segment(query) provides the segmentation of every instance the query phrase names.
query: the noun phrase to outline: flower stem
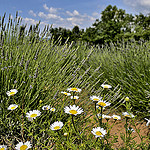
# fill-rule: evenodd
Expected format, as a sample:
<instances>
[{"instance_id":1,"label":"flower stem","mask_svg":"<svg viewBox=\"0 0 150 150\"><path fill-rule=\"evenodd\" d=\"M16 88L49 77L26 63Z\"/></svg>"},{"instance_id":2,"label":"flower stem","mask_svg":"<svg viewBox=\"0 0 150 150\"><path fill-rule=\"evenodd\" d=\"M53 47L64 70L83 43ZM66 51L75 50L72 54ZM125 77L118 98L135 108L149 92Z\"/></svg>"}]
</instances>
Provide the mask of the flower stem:
<instances>
[{"instance_id":1,"label":"flower stem","mask_svg":"<svg viewBox=\"0 0 150 150\"><path fill-rule=\"evenodd\" d=\"M73 94L73 100L75 105L75 100L74 96L76 95L74 95L75 93L74 91Z\"/></svg>"},{"instance_id":2,"label":"flower stem","mask_svg":"<svg viewBox=\"0 0 150 150\"><path fill-rule=\"evenodd\" d=\"M102 119L103 107L101 107L101 115L100 122L100 126L102 126Z\"/></svg>"},{"instance_id":3,"label":"flower stem","mask_svg":"<svg viewBox=\"0 0 150 150\"><path fill-rule=\"evenodd\" d=\"M73 120L73 115L71 115L72 117L72 122L75 132L78 133L75 127L74 118Z\"/></svg>"}]
</instances>

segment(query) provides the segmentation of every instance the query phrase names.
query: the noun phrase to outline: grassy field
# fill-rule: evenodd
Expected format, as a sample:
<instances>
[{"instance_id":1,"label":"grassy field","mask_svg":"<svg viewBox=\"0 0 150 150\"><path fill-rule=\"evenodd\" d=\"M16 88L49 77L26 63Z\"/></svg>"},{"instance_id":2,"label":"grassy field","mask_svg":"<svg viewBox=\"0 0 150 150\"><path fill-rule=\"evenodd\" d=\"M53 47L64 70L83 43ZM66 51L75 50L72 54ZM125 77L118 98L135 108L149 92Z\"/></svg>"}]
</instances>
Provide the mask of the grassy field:
<instances>
[{"instance_id":1,"label":"grassy field","mask_svg":"<svg viewBox=\"0 0 150 150\"><path fill-rule=\"evenodd\" d=\"M21 19L17 17L13 20L9 19L6 24L3 16L0 20L0 75L0 83L1 87L0 94L1 99L0 108L0 149L4 149L6 145L9 150L16 149L26 150L27 148L36 149L74 149L88 150L99 149L114 149L112 145L117 144L118 137L110 134L112 128L120 119L113 118L115 122L110 127L109 122L109 115L112 119L113 114L119 115L125 122L124 129L126 132L120 136L124 144L118 149L142 149L147 150L149 146L149 134L145 137L141 136L139 131L136 127L135 122L139 121L144 123L149 121L144 118L149 119L150 107L150 77L150 42L135 41L125 42L119 42L115 44L96 46L90 46L86 43L78 42L66 43L61 45L61 38L55 43L49 34L49 28L45 27L43 31L39 31L38 25L33 27L32 31L20 32L21 26ZM137 144L132 136L132 131L130 130L130 125L134 126L141 141ZM111 88L106 86L111 84ZM149 125L146 127L149 129Z\"/></svg>"}]
</instances>

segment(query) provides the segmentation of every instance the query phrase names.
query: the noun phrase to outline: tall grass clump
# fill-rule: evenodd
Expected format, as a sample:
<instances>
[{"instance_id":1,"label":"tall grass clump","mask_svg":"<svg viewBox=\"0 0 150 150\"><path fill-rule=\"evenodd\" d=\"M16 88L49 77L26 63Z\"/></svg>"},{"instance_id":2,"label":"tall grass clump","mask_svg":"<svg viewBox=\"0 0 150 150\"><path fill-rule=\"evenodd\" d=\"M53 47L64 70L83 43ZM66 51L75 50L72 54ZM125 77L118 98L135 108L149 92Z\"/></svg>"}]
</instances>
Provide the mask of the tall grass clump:
<instances>
[{"instance_id":1,"label":"tall grass clump","mask_svg":"<svg viewBox=\"0 0 150 150\"><path fill-rule=\"evenodd\" d=\"M135 117L132 113L132 108L135 104L131 101L127 102L124 98L127 94L123 91L124 87L124 82L120 83L109 77L109 70L112 66L107 64L108 70L105 67L107 61L104 62L105 58L108 58L109 50L108 52L105 46L104 51L98 51L98 48L88 46L83 43L77 44L67 42L63 45L61 45L61 37L55 42L49 31L50 27L46 25L42 32L39 27L40 22L35 25L31 25L27 31L26 25L21 24L21 17L16 16L13 20L10 16L7 23L5 20L5 14L0 20L0 49L1 53L0 66L0 86L1 84L0 96L1 100L0 105L0 128L1 132L0 137L0 149L19 149L24 150L32 148L33 149L107 149L113 149L114 143L117 143L118 137L110 134L112 126L109 126L109 119L114 119L113 126L121 117L122 111L118 109L122 107L125 111L122 116L126 119L125 128L126 133L120 136L124 143L123 148L127 149L132 146L133 149L148 148L148 137L141 136L139 130L136 130L141 140L139 144L136 143L131 135L127 130L130 124L135 125ZM149 119L147 119L147 127L149 124ZM101 54L101 57L96 53ZM131 96L129 92L128 96ZM117 113L120 115L115 115Z\"/></svg>"},{"instance_id":2,"label":"tall grass clump","mask_svg":"<svg viewBox=\"0 0 150 150\"><path fill-rule=\"evenodd\" d=\"M132 103L133 111L137 113L137 115L142 116L142 118L147 117L149 117L150 107L150 91L149 93L150 85L149 86L150 80L149 76L150 72L150 45L149 41L146 42L140 41L137 43L133 41L131 42L132 41L124 43L125 42L114 44L113 43L110 45L96 46L92 55L90 58L89 63L95 62L92 65L96 67L95 68L101 64L101 69L104 73L102 77L102 79L106 79L114 85L118 85L118 83L121 87L121 90L124 96L128 96L131 100L132 98Z\"/></svg>"}]
</instances>

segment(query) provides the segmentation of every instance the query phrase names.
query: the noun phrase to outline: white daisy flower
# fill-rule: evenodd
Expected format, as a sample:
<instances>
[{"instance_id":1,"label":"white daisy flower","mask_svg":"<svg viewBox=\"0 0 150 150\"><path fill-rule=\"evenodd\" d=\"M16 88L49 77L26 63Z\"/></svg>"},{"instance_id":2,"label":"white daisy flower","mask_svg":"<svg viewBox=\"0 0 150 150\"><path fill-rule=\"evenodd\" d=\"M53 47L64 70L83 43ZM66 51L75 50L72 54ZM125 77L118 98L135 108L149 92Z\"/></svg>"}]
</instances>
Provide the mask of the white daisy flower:
<instances>
[{"instance_id":1,"label":"white daisy flower","mask_svg":"<svg viewBox=\"0 0 150 150\"><path fill-rule=\"evenodd\" d=\"M79 99L79 96L71 96L71 99Z\"/></svg>"},{"instance_id":2,"label":"white daisy flower","mask_svg":"<svg viewBox=\"0 0 150 150\"><path fill-rule=\"evenodd\" d=\"M29 111L29 113L26 113L26 117L29 118L37 119L35 118L41 115L41 112L38 110L32 110L34 111Z\"/></svg>"},{"instance_id":3,"label":"white daisy flower","mask_svg":"<svg viewBox=\"0 0 150 150\"><path fill-rule=\"evenodd\" d=\"M71 91L75 92L79 92L80 94L81 90L82 89L76 88L70 88L66 89L70 92L73 92Z\"/></svg>"},{"instance_id":4,"label":"white daisy flower","mask_svg":"<svg viewBox=\"0 0 150 150\"><path fill-rule=\"evenodd\" d=\"M8 108L8 110L14 110L19 106L15 104L11 104Z\"/></svg>"},{"instance_id":5,"label":"white daisy flower","mask_svg":"<svg viewBox=\"0 0 150 150\"><path fill-rule=\"evenodd\" d=\"M150 123L150 120L146 118L143 118L147 121L148 121L146 124L147 127Z\"/></svg>"},{"instance_id":6,"label":"white daisy flower","mask_svg":"<svg viewBox=\"0 0 150 150\"><path fill-rule=\"evenodd\" d=\"M11 89L11 90L6 92L7 95L10 96L14 96L18 91L15 89Z\"/></svg>"},{"instance_id":7,"label":"white daisy flower","mask_svg":"<svg viewBox=\"0 0 150 150\"><path fill-rule=\"evenodd\" d=\"M29 150L27 149L32 148L32 146L30 142L31 141L28 141L24 143L23 142L19 142L16 146L15 149L18 150Z\"/></svg>"},{"instance_id":8,"label":"white daisy flower","mask_svg":"<svg viewBox=\"0 0 150 150\"><path fill-rule=\"evenodd\" d=\"M0 150L7 150L7 146L5 145L0 145Z\"/></svg>"},{"instance_id":9,"label":"white daisy flower","mask_svg":"<svg viewBox=\"0 0 150 150\"><path fill-rule=\"evenodd\" d=\"M44 106L41 108L44 110L49 110L50 108L50 106L48 105Z\"/></svg>"},{"instance_id":10,"label":"white daisy flower","mask_svg":"<svg viewBox=\"0 0 150 150\"><path fill-rule=\"evenodd\" d=\"M57 121L53 123L50 127L51 130L60 130L63 126L63 122L59 121Z\"/></svg>"},{"instance_id":11,"label":"white daisy flower","mask_svg":"<svg viewBox=\"0 0 150 150\"><path fill-rule=\"evenodd\" d=\"M96 139L98 137L103 137L107 134L106 130L102 129L104 128L98 127L97 128L93 128L91 132L95 135Z\"/></svg>"},{"instance_id":12,"label":"white daisy flower","mask_svg":"<svg viewBox=\"0 0 150 150\"><path fill-rule=\"evenodd\" d=\"M91 96L90 99L94 101L92 102L97 102L101 100L103 98L101 97L95 96Z\"/></svg>"},{"instance_id":13,"label":"white daisy flower","mask_svg":"<svg viewBox=\"0 0 150 150\"><path fill-rule=\"evenodd\" d=\"M67 96L70 96L71 94L72 93L68 93L63 91L61 93Z\"/></svg>"},{"instance_id":14,"label":"white daisy flower","mask_svg":"<svg viewBox=\"0 0 150 150\"><path fill-rule=\"evenodd\" d=\"M130 118L134 118L135 117L132 113L124 112L122 113L125 117Z\"/></svg>"},{"instance_id":15,"label":"white daisy flower","mask_svg":"<svg viewBox=\"0 0 150 150\"><path fill-rule=\"evenodd\" d=\"M108 89L113 87L112 86L107 84L103 84L101 85L104 89Z\"/></svg>"},{"instance_id":16,"label":"white daisy flower","mask_svg":"<svg viewBox=\"0 0 150 150\"><path fill-rule=\"evenodd\" d=\"M111 116L102 114L102 118L105 119L103 118L108 119L113 118ZM99 114L96 115L100 118L101 116L100 112Z\"/></svg>"},{"instance_id":17,"label":"white daisy flower","mask_svg":"<svg viewBox=\"0 0 150 150\"><path fill-rule=\"evenodd\" d=\"M116 120L121 120L121 117L117 115L113 115L112 118Z\"/></svg>"},{"instance_id":18,"label":"white daisy flower","mask_svg":"<svg viewBox=\"0 0 150 150\"><path fill-rule=\"evenodd\" d=\"M102 107L106 107L111 105L111 103L101 100L99 101L98 101L97 105L98 105Z\"/></svg>"},{"instance_id":19,"label":"white daisy flower","mask_svg":"<svg viewBox=\"0 0 150 150\"><path fill-rule=\"evenodd\" d=\"M80 106L74 106L76 105L71 106L71 104L69 108L67 105L64 109L65 113L73 115L81 114L83 111L83 109L81 108L78 107Z\"/></svg>"},{"instance_id":20,"label":"white daisy flower","mask_svg":"<svg viewBox=\"0 0 150 150\"><path fill-rule=\"evenodd\" d=\"M56 109L55 108L51 108L50 111L55 112Z\"/></svg>"}]
</instances>

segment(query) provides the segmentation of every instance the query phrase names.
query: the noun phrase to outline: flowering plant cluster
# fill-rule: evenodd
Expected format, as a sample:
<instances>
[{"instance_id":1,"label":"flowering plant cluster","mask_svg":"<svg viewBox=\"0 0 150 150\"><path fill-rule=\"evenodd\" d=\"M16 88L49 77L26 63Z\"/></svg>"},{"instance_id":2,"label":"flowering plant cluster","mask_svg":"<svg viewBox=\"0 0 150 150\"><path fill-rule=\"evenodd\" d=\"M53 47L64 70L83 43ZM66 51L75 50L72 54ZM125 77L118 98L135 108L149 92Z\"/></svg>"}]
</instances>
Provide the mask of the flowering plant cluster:
<instances>
[{"instance_id":1,"label":"flowering plant cluster","mask_svg":"<svg viewBox=\"0 0 150 150\"><path fill-rule=\"evenodd\" d=\"M94 106L95 106L94 113L97 118L98 123L99 122L98 126L96 125L91 129L91 133L94 135L97 140L96 139L96 143L99 139L100 141L99 149L103 149L105 144L104 144L106 140L108 144L110 142L106 139L110 136L110 130L108 124L107 124L103 123L103 119L106 119L107 123L108 123L111 118L115 119L114 120L114 123L119 120L121 120L121 116L119 115L114 114L111 116L107 114L103 114L105 113L103 111L109 107L111 107L111 102L107 101L106 96L107 95L105 95L109 88L113 88L111 87L113 86L101 84L105 92L100 95L102 96L94 96L96 95L90 96L90 98L89 99L93 101ZM63 130L63 135L65 138L69 137L71 133L67 132L67 127L68 125L70 131L70 123L72 122L72 127L75 133L74 134L79 137L80 140L82 140L83 136L80 131L78 131L76 122L75 121L75 117L81 118L78 116L85 112L81 107L76 105L76 101L80 100L79 99L79 96L75 94L79 94L82 90L78 88L68 88L67 91L71 92L69 93L62 91L61 93L68 97L70 96L70 98L72 101L72 105L66 106L62 105L65 113L69 115L67 118L66 122L63 120L57 119L52 123L49 126L49 130L48 130L50 133L50 130L58 134L56 135L59 136L61 135ZM49 112L57 113L57 112L56 108L52 107L49 105L45 105L41 107L43 111L42 113L39 109L35 110L29 110L29 111L25 113L25 116L28 120L29 121L33 122L33 130L35 129L34 125L36 125L36 121L35 120L39 117L43 115L43 112L47 112L53 115L53 114ZM122 115L125 117L126 121L125 127L126 131L125 146L127 147L128 143L127 139L128 131L130 134L135 131L135 130L129 126L128 128L128 120L136 117L129 111L130 101L128 97L125 98L127 112L122 112ZM24 140L15 145L15 149L18 150L27 150L32 148L35 144L35 140L30 141L28 140ZM19 104L10 104L8 108L12 112L16 110L21 108ZM14 89L12 89L6 93L7 95L12 97L16 94L17 94L18 90ZM4 150L7 149L8 145L0 145L0 149ZM149 126L150 121L146 118L145 119L147 122L146 126ZM40 99L40 106L42 102ZM67 125L67 119L69 123ZM22 106L22 111L24 111L23 108ZM14 102L16 103L15 99ZM70 121L71 118L71 122Z\"/></svg>"}]
</instances>

